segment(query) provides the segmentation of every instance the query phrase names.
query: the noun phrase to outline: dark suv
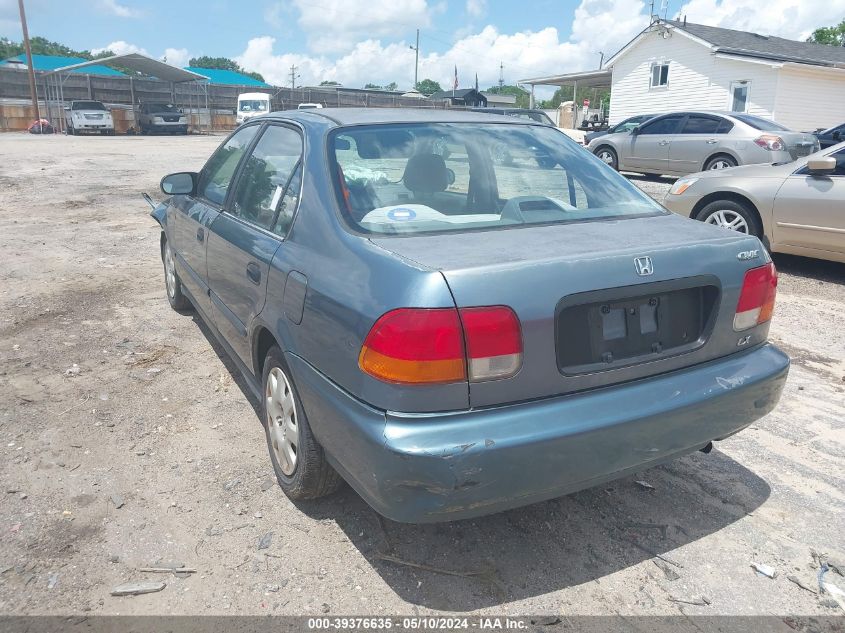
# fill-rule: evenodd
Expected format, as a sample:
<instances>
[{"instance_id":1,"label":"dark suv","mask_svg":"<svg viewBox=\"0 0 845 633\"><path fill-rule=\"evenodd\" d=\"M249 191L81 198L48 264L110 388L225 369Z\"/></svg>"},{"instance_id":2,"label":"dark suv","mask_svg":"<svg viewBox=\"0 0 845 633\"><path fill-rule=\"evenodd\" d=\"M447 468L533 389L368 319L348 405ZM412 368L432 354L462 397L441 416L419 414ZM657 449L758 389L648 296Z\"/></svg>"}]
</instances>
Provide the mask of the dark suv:
<instances>
[{"instance_id":1,"label":"dark suv","mask_svg":"<svg viewBox=\"0 0 845 633\"><path fill-rule=\"evenodd\" d=\"M146 134L157 132L176 134L188 134L188 119L181 109L172 104L145 103L138 106L138 125L141 133Z\"/></svg>"}]
</instances>

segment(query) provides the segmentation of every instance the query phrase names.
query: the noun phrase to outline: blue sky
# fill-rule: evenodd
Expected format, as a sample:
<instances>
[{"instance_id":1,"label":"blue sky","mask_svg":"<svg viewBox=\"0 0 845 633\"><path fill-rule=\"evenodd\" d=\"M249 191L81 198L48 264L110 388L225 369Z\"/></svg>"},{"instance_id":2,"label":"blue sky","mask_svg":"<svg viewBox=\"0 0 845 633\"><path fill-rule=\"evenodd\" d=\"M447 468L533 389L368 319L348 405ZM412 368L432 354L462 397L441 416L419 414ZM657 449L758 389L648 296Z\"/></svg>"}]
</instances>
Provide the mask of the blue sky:
<instances>
[{"instance_id":1,"label":"blue sky","mask_svg":"<svg viewBox=\"0 0 845 633\"><path fill-rule=\"evenodd\" d=\"M596 68L601 51L609 56L648 24L648 3L638 0L365 0L257 0L234 2L222 0L87 0L57 7L56 0L26 0L30 33L61 42L78 49L109 49L119 52L140 51L182 66L189 57L203 55L231 57L280 86L287 81L290 64L297 65L301 84L311 85L330 79L349 86L396 81L402 88L413 85L414 54L408 47L414 40L415 27L421 29L420 78L430 77L448 85L457 65L461 86L472 86L476 72L483 88L497 81L500 61L505 64L505 81ZM669 0L669 17L687 13L691 22L719 25L796 38L805 37L814 27L837 23L845 13L845 0ZM0 0L0 35L20 40L16 0Z\"/></svg>"}]
</instances>

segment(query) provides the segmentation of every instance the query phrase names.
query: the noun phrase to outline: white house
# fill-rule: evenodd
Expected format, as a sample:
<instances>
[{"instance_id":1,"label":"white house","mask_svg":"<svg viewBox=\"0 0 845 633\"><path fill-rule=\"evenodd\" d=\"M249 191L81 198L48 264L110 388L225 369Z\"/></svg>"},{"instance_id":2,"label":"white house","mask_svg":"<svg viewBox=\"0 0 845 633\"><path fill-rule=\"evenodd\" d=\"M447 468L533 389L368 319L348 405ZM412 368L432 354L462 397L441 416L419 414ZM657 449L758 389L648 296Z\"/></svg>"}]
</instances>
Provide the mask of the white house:
<instances>
[{"instance_id":1,"label":"white house","mask_svg":"<svg viewBox=\"0 0 845 633\"><path fill-rule=\"evenodd\" d=\"M797 131L828 127L845 122L845 48L790 40L753 33L676 21L659 21L652 24L608 60L603 70L523 81L529 84L573 85L581 79L580 86L611 85L609 120L612 124L632 115L696 109L743 112L773 119Z\"/></svg>"}]
</instances>

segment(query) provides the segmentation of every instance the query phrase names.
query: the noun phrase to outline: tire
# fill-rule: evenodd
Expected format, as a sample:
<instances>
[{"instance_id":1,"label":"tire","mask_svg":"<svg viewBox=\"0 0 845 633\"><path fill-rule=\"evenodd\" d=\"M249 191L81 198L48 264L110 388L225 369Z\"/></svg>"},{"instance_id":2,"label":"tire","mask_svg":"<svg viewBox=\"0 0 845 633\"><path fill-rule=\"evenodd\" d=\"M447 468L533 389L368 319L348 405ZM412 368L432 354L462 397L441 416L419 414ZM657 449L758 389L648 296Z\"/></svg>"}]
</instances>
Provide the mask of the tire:
<instances>
[{"instance_id":1,"label":"tire","mask_svg":"<svg viewBox=\"0 0 845 633\"><path fill-rule=\"evenodd\" d=\"M295 388L292 377L281 350L273 345L267 353L262 374L262 420L271 461L280 487L291 500L298 501L320 498L337 491L343 480L327 461L324 451L312 434L302 403Z\"/></svg>"},{"instance_id":2,"label":"tire","mask_svg":"<svg viewBox=\"0 0 845 633\"><path fill-rule=\"evenodd\" d=\"M738 164L736 160L732 157L727 155L722 154L711 157L704 165L704 171L723 169L737 166Z\"/></svg>"},{"instance_id":3,"label":"tire","mask_svg":"<svg viewBox=\"0 0 845 633\"><path fill-rule=\"evenodd\" d=\"M595 151L595 155L603 162L618 172L618 158L616 152L611 148L607 146L600 146Z\"/></svg>"},{"instance_id":4,"label":"tire","mask_svg":"<svg viewBox=\"0 0 845 633\"><path fill-rule=\"evenodd\" d=\"M181 282L175 268L175 260L173 252L169 245L169 241L165 238L162 245L162 259L164 268L165 280L165 287L168 300L172 308L176 311L182 313L191 311L192 305L189 299L183 294Z\"/></svg>"},{"instance_id":5,"label":"tire","mask_svg":"<svg viewBox=\"0 0 845 633\"><path fill-rule=\"evenodd\" d=\"M74 126L68 126L67 129L67 134L71 136L74 136L76 133L74 128L72 127Z\"/></svg>"},{"instance_id":6,"label":"tire","mask_svg":"<svg viewBox=\"0 0 845 633\"><path fill-rule=\"evenodd\" d=\"M733 200L728 199L713 201L704 206L694 217L700 221L743 233L753 235L764 240L763 230L759 219L756 213L749 205Z\"/></svg>"}]
</instances>

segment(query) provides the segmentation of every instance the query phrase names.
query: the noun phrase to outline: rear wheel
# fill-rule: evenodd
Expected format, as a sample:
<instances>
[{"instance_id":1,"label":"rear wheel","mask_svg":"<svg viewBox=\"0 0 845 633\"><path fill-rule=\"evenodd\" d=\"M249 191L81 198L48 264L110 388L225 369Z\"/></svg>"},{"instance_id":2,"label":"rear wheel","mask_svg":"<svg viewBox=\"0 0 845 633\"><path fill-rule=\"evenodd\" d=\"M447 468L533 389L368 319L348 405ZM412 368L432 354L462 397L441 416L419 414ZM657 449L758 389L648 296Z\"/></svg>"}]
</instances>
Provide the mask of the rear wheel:
<instances>
[{"instance_id":1,"label":"rear wheel","mask_svg":"<svg viewBox=\"0 0 845 633\"><path fill-rule=\"evenodd\" d=\"M172 308L178 312L188 312L193 307L189 299L183 294L181 282L175 268L175 260L173 251L170 246L169 241L165 238L162 250L162 256L164 268L167 297Z\"/></svg>"},{"instance_id":2,"label":"rear wheel","mask_svg":"<svg viewBox=\"0 0 845 633\"><path fill-rule=\"evenodd\" d=\"M704 168L705 171L710 170L719 170L737 166L737 161L729 155L717 155L708 160Z\"/></svg>"},{"instance_id":3,"label":"rear wheel","mask_svg":"<svg viewBox=\"0 0 845 633\"><path fill-rule=\"evenodd\" d=\"M746 204L733 200L718 200L705 205L696 215L696 219L720 227L755 236L762 239L763 231L756 213Z\"/></svg>"},{"instance_id":4,"label":"rear wheel","mask_svg":"<svg viewBox=\"0 0 845 633\"><path fill-rule=\"evenodd\" d=\"M276 345L269 350L265 360L262 378L263 391L262 416L270 457L279 485L287 496L293 500L315 499L333 493L343 481L326 459L324 451L312 434L300 399L294 387L291 374L281 351Z\"/></svg>"},{"instance_id":5,"label":"rear wheel","mask_svg":"<svg viewBox=\"0 0 845 633\"><path fill-rule=\"evenodd\" d=\"M601 146L595 151L595 155L603 162L618 171L618 158L616 152L612 148L605 146Z\"/></svg>"}]
</instances>

